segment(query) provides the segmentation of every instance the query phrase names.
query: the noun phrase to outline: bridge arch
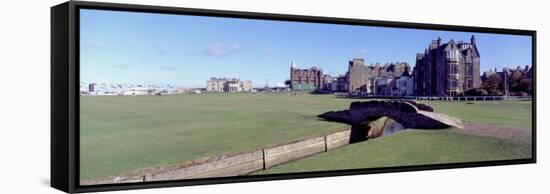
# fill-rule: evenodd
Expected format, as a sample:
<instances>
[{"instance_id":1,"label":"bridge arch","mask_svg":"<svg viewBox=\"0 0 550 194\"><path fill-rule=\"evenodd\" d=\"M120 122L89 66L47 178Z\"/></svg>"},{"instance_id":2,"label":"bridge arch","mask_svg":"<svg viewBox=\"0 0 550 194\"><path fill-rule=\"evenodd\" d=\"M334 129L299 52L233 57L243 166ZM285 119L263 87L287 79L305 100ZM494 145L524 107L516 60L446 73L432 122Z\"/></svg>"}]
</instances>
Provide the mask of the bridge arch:
<instances>
[{"instance_id":1,"label":"bridge arch","mask_svg":"<svg viewBox=\"0 0 550 194\"><path fill-rule=\"evenodd\" d=\"M462 121L459 119L438 113L433 112L432 108L426 105L417 103L413 101L384 101L373 100L369 101L362 101L352 102L348 110L336 111L330 111L317 116L328 121L340 122L348 124L352 126L352 139L354 136L358 138L357 141L361 141L369 129L367 129L370 122L377 120L383 117L391 118L406 128L425 129L441 129L451 127L455 127L462 128ZM351 144L356 140L349 140Z\"/></svg>"}]
</instances>

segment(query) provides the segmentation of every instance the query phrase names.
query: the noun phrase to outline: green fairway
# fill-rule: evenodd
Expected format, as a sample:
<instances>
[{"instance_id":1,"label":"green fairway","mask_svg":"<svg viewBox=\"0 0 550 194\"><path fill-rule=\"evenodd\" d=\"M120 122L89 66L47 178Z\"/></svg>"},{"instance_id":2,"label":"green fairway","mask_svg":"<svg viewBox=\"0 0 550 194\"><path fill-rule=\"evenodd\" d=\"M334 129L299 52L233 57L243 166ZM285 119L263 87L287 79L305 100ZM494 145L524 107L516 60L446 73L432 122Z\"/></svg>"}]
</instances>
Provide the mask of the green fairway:
<instances>
[{"instance_id":1,"label":"green fairway","mask_svg":"<svg viewBox=\"0 0 550 194\"><path fill-rule=\"evenodd\" d=\"M329 152L321 154L295 162L279 166L256 173L263 174L316 171L398 166L482 161L519 159L530 158L532 153L530 141L518 141L514 138L494 137L461 133L459 129L430 130L410 129L394 134L351 145ZM523 128L518 130L530 134L532 109L530 101L506 101L484 102L473 102L469 104L465 102L419 101L433 107L436 111L457 117L471 123L495 124L497 126ZM501 133L508 133L507 130Z\"/></svg>"},{"instance_id":2,"label":"green fairway","mask_svg":"<svg viewBox=\"0 0 550 194\"><path fill-rule=\"evenodd\" d=\"M283 94L218 93L216 94L157 96L99 96L81 97L80 133L81 179L88 179L114 175L148 167L177 163L222 153L237 152L262 146L294 140L340 128L347 128L344 124L319 121L315 115L331 110L340 110L348 107L350 100L335 98L331 95L311 95L300 92L296 97Z\"/></svg>"},{"instance_id":3,"label":"green fairway","mask_svg":"<svg viewBox=\"0 0 550 194\"><path fill-rule=\"evenodd\" d=\"M198 95L142 96L82 96L80 104L80 176L81 180L118 175L132 171L156 166L169 165L214 155L241 151L326 133L332 130L349 127L347 125L319 120L316 116L327 111L348 109L350 103L358 99L337 98L333 95L312 95L303 93L293 96L282 93L255 94L245 93L207 93ZM354 168L381 164L388 165L402 165L404 161L409 163L462 161L522 157L526 154L524 145L519 145L515 142L491 138L460 134L447 130L434 131L408 130L396 134L378 139L348 146L334 151L297 162L296 164L314 165L303 170ZM441 102L423 101L433 106L435 110L473 122L490 123L506 126L526 128L531 128L531 102L476 102L472 105L461 102ZM265 172L292 172L294 168L282 169L289 165L284 165ZM355 162L336 167L337 161ZM355 156L354 152L362 152L363 156ZM460 153L461 148L467 151ZM415 155L422 156L415 159Z\"/></svg>"},{"instance_id":4,"label":"green fairway","mask_svg":"<svg viewBox=\"0 0 550 194\"><path fill-rule=\"evenodd\" d=\"M411 129L384 137L354 144L308 158L287 164L271 168L267 170L256 173L259 174L264 174L298 172L336 170L381 167L433 164L465 162L497 160L503 160L529 158L531 155L531 147L527 144L522 144L508 140L504 140L495 138L474 136L455 133L451 130L417 130Z\"/></svg>"},{"instance_id":5,"label":"green fairway","mask_svg":"<svg viewBox=\"0 0 550 194\"><path fill-rule=\"evenodd\" d=\"M433 107L435 111L443 113L460 118L467 121L483 123L488 123L511 127L527 128L530 129L532 125L532 105L531 101L484 101L470 102L471 104L465 102L455 101L419 101L420 103L424 103Z\"/></svg>"}]
</instances>

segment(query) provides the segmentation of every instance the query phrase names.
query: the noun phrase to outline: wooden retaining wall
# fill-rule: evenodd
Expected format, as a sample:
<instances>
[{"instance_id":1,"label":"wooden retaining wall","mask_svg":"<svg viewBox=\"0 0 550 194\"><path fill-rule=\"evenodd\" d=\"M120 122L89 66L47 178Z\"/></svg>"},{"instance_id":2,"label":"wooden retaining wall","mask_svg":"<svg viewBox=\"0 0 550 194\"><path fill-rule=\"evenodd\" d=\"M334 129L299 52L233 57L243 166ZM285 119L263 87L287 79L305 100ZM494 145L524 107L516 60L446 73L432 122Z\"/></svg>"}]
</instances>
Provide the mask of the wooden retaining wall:
<instances>
[{"instance_id":1,"label":"wooden retaining wall","mask_svg":"<svg viewBox=\"0 0 550 194\"><path fill-rule=\"evenodd\" d=\"M349 144L351 134L351 130L346 130L344 131L338 132L330 134L326 136L325 135L326 151L334 150L333 149L341 147Z\"/></svg>"},{"instance_id":2,"label":"wooden retaining wall","mask_svg":"<svg viewBox=\"0 0 550 194\"><path fill-rule=\"evenodd\" d=\"M299 159L304 157L313 155L321 152L325 152L325 136L305 140L290 144L280 146L263 150L264 154L265 167L266 169L276 165L285 163Z\"/></svg>"},{"instance_id":3,"label":"wooden retaining wall","mask_svg":"<svg viewBox=\"0 0 550 194\"><path fill-rule=\"evenodd\" d=\"M350 129L347 130L336 132L322 136L310 138L295 142L266 148L259 149L234 155L216 158L212 160L206 160L203 162L191 162L193 165L186 165L182 167L171 167L150 169L124 176L109 177L97 180L89 180L81 181L81 185L107 184L116 183L144 182L155 181L175 180L214 177L223 177L245 175L253 172L267 169L277 165L286 163L344 146L349 144L350 133Z\"/></svg>"},{"instance_id":4,"label":"wooden retaining wall","mask_svg":"<svg viewBox=\"0 0 550 194\"><path fill-rule=\"evenodd\" d=\"M150 180L145 181L171 180L197 178L218 177L235 176L245 174L264 169L264 161L263 150L246 153L209 162L195 165L180 169L152 176Z\"/></svg>"}]
</instances>

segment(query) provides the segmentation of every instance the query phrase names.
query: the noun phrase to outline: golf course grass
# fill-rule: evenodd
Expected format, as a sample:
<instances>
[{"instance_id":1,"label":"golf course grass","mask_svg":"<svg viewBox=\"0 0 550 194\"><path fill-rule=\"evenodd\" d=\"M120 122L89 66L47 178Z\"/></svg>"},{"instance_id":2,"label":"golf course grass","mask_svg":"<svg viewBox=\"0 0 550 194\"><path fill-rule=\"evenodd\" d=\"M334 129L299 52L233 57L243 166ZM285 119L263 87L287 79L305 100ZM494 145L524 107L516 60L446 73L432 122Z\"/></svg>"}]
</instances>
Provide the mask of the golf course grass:
<instances>
[{"instance_id":1,"label":"golf course grass","mask_svg":"<svg viewBox=\"0 0 550 194\"><path fill-rule=\"evenodd\" d=\"M297 172L336 170L383 167L451 163L498 160L523 159L531 157L531 148L530 144L524 144L508 140L470 135L456 133L449 129L443 130L428 130L410 129L404 131L359 143L353 144L328 152L294 162L274 167L257 173L258 174L267 174Z\"/></svg>"},{"instance_id":2,"label":"golf course grass","mask_svg":"<svg viewBox=\"0 0 550 194\"><path fill-rule=\"evenodd\" d=\"M345 124L326 122L317 119L317 115L326 111L343 109L349 106L350 100L337 98L331 95L311 95L303 93L293 96L285 94L209 93L198 95L143 96L84 96L80 98L80 176L82 180L115 175L148 167L173 164L218 154L242 151L268 145L295 140L341 128L348 128Z\"/></svg>"},{"instance_id":3,"label":"golf course grass","mask_svg":"<svg viewBox=\"0 0 550 194\"><path fill-rule=\"evenodd\" d=\"M282 93L208 93L198 95L190 94L163 96L80 96L80 179L84 180L117 175L132 171L156 166L169 165L214 155L241 151L326 133L336 129L347 128L347 125L319 120L316 116L327 111L348 109L350 103L358 99L337 98L333 95L313 95L305 93L299 93L295 96ZM272 173L386 166L426 163L437 163L520 158L530 156L530 146L510 140L456 133L452 130L406 130L396 134L351 145L326 153L292 163L275 167L260 173ZM463 102L446 102L422 101L433 106L436 111L460 118L467 121L530 129L531 125L531 102L525 101L477 102L470 104Z\"/></svg>"},{"instance_id":4,"label":"golf course grass","mask_svg":"<svg viewBox=\"0 0 550 194\"><path fill-rule=\"evenodd\" d=\"M454 101L420 101L419 102L432 106L435 112L439 112L463 119L463 120L472 122L493 124L510 127L526 128L530 129L532 126L532 105L531 101L478 101L474 102Z\"/></svg>"},{"instance_id":5,"label":"golf course grass","mask_svg":"<svg viewBox=\"0 0 550 194\"><path fill-rule=\"evenodd\" d=\"M399 166L469 162L497 160L526 159L531 157L532 151L530 141L519 141L515 138L505 138L461 133L461 130L454 128L436 130L410 129L387 136L350 145L328 152L294 162L274 167L254 174L270 174L351 169ZM530 134L532 124L531 119L531 101L525 101L463 102L419 101L433 107L435 111L443 113L460 118L470 123L476 123L491 124L496 126L521 128L517 130ZM508 131L501 131L507 134Z\"/></svg>"}]
</instances>

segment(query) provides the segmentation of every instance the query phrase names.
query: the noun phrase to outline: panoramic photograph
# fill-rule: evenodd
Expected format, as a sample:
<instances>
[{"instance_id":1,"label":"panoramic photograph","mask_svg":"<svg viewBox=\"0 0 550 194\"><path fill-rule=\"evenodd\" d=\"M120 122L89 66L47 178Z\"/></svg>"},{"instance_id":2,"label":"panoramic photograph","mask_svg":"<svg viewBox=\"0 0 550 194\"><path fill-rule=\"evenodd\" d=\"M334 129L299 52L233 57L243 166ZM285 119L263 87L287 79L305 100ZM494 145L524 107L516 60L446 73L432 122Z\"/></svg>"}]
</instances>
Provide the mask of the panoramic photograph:
<instances>
[{"instance_id":1,"label":"panoramic photograph","mask_svg":"<svg viewBox=\"0 0 550 194\"><path fill-rule=\"evenodd\" d=\"M526 159L533 158L533 87L532 36L484 33L267 20L86 9L80 9L80 38L79 157L79 185L94 185L297 173L496 161Z\"/></svg>"}]
</instances>

